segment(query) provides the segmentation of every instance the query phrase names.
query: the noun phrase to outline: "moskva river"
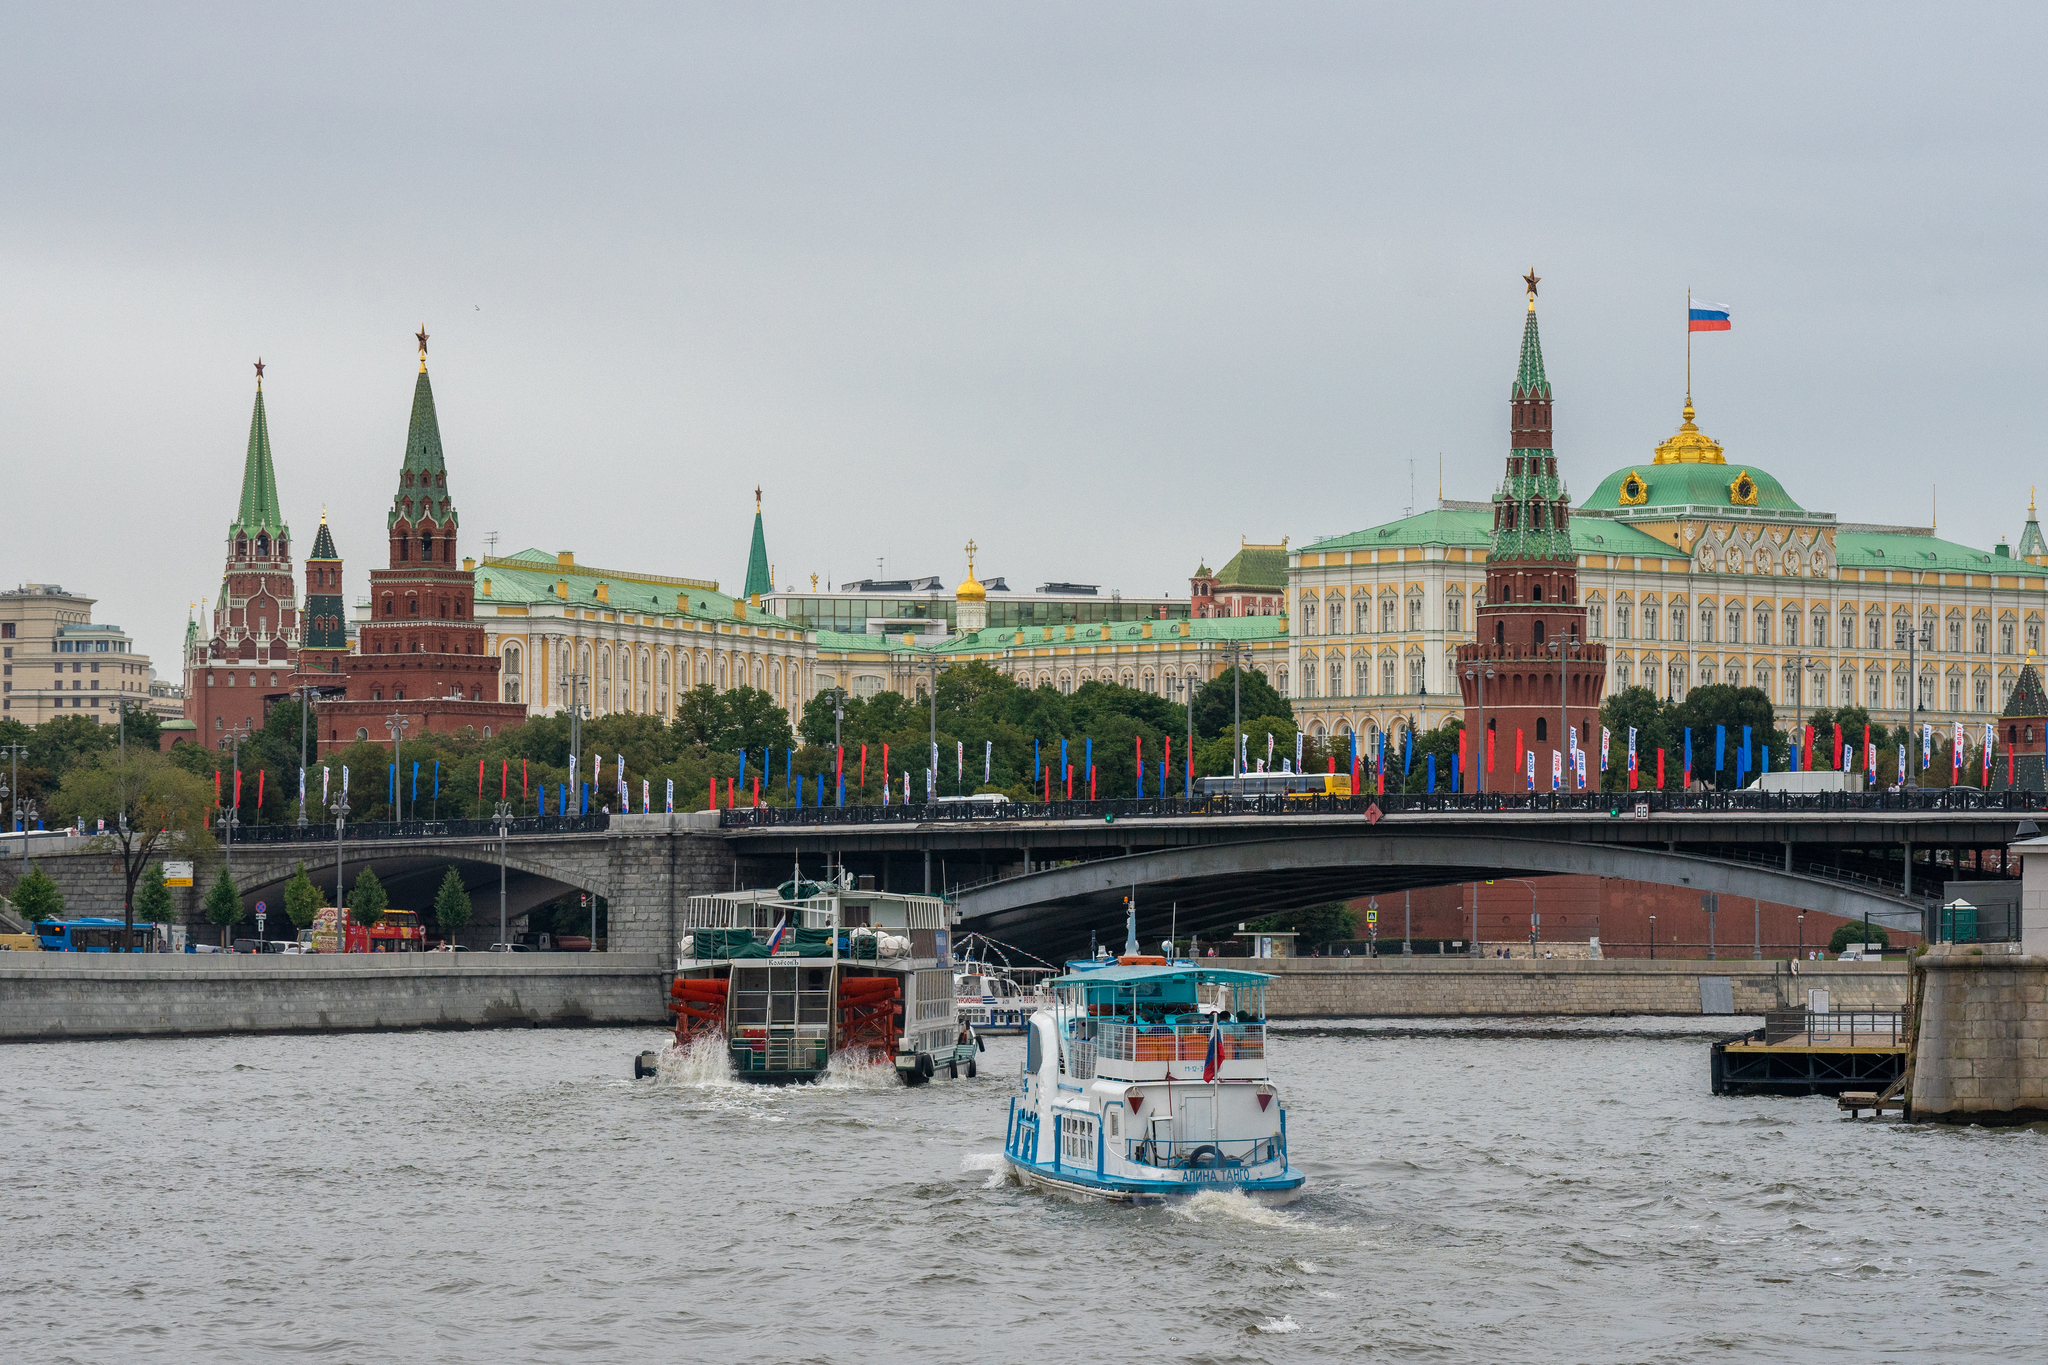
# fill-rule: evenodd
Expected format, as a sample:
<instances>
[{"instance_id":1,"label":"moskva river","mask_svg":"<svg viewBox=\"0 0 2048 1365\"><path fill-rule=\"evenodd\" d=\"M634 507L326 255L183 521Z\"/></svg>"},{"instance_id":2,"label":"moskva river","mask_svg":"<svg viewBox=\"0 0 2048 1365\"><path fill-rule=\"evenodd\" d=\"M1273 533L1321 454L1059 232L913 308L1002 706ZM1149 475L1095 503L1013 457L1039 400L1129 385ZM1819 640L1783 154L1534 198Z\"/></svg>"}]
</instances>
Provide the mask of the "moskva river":
<instances>
[{"instance_id":1,"label":"moskva river","mask_svg":"<svg viewBox=\"0 0 2048 1365\"><path fill-rule=\"evenodd\" d=\"M1470 1026L1293 1025L1272 1047L1308 1196L1282 1211L1207 1192L1183 1207L1146 1211L1059 1204L1005 1183L996 1161L1021 1044L994 1040L980 1076L906 1092L884 1073L783 1090L743 1087L689 1061L636 1084L630 1058L665 1035L631 1030L278 1037L15 1046L0 1050L0 1121L8 1190L0 1208L0 1361L855 1362L1281 1361L1355 1359L1443 1362L2019 1361L2048 1355L2048 1134L1843 1122L1829 1100L1713 1099L1700 1021Z\"/></svg>"}]
</instances>

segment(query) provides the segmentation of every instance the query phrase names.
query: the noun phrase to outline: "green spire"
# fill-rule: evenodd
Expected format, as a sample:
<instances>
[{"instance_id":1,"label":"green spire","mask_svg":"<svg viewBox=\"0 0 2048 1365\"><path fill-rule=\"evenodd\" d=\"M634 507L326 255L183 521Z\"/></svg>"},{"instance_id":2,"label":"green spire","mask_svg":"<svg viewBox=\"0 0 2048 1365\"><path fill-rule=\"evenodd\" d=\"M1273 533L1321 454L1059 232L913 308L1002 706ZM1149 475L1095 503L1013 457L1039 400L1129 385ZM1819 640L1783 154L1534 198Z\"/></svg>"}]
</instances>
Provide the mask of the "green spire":
<instances>
[{"instance_id":1,"label":"green spire","mask_svg":"<svg viewBox=\"0 0 2048 1365\"><path fill-rule=\"evenodd\" d=\"M1533 294L1530 298L1522 342L1520 361L1513 396L1518 398L1532 396L1550 398L1551 391L1545 374Z\"/></svg>"},{"instance_id":2,"label":"green spire","mask_svg":"<svg viewBox=\"0 0 2048 1365\"><path fill-rule=\"evenodd\" d=\"M417 377L404 459L387 526L395 525L401 518L413 523L430 518L442 527L457 525L458 517L446 490L446 472L436 410L423 352L421 369Z\"/></svg>"},{"instance_id":3,"label":"green spire","mask_svg":"<svg viewBox=\"0 0 2048 1365\"><path fill-rule=\"evenodd\" d=\"M322 518L311 555L307 556L309 561L331 561L339 559L329 529L324 508Z\"/></svg>"},{"instance_id":4,"label":"green spire","mask_svg":"<svg viewBox=\"0 0 2048 1365\"><path fill-rule=\"evenodd\" d=\"M252 415L238 515L230 531L230 537L241 534L253 536L261 530L289 540L289 530L281 513L267 428L267 422L259 376Z\"/></svg>"},{"instance_id":5,"label":"green spire","mask_svg":"<svg viewBox=\"0 0 2048 1365\"><path fill-rule=\"evenodd\" d=\"M2021 559L2026 560L2032 557L2048 555L2048 542L2044 540L2039 524L2032 494L2030 489L2030 502L2026 523L2016 552Z\"/></svg>"},{"instance_id":6,"label":"green spire","mask_svg":"<svg viewBox=\"0 0 2048 1365\"><path fill-rule=\"evenodd\" d=\"M751 599L757 595L773 592L772 578L765 543L764 527L760 501L761 493L757 486L756 493L757 503L743 597Z\"/></svg>"}]
</instances>

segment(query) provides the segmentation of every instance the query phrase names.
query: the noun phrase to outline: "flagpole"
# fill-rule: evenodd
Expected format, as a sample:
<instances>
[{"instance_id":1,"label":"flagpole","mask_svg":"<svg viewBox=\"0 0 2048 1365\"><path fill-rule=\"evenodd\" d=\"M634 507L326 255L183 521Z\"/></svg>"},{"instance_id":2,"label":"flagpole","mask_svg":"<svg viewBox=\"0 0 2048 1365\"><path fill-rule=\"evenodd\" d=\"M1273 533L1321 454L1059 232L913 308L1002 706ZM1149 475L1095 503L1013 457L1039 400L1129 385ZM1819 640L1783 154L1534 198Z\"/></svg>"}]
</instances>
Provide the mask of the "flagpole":
<instances>
[{"instance_id":1,"label":"flagpole","mask_svg":"<svg viewBox=\"0 0 2048 1365\"><path fill-rule=\"evenodd\" d=\"M1691 377L1691 343L1690 310L1691 295L1688 287L1687 303L1686 356L1686 406L1691 407L1690 381Z\"/></svg>"}]
</instances>

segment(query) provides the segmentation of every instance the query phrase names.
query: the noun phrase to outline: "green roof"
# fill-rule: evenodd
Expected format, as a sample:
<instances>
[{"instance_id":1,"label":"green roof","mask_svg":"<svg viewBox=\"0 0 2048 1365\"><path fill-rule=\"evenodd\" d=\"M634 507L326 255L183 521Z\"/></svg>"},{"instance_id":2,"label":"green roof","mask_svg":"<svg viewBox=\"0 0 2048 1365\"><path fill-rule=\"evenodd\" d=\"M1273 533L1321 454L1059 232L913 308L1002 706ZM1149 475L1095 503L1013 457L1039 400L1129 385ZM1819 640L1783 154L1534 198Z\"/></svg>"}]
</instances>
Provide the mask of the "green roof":
<instances>
[{"instance_id":1,"label":"green roof","mask_svg":"<svg viewBox=\"0 0 2048 1365\"><path fill-rule=\"evenodd\" d=\"M1647 462L1612 472L1578 508L1582 511L1598 513L1639 513L1648 508L1698 506L1744 510L1750 505L1731 502L1731 485L1746 472L1756 486L1755 509L1804 512L1773 475L1750 466L1685 462L1659 465ZM1633 472L1648 486L1641 504L1623 504L1621 496L1622 483Z\"/></svg>"},{"instance_id":2,"label":"green roof","mask_svg":"<svg viewBox=\"0 0 2048 1365\"><path fill-rule=\"evenodd\" d=\"M1982 572L1996 565L2012 566L2013 561L1985 551L1936 538L1931 535L1868 531L1844 528L1837 531L1835 542L1837 564L1841 568L1877 568Z\"/></svg>"},{"instance_id":3,"label":"green roof","mask_svg":"<svg viewBox=\"0 0 2048 1365\"><path fill-rule=\"evenodd\" d=\"M446 488L446 471L434 400L428 375L423 363L417 378L400 481L386 525L393 526L402 518L410 522L430 518L443 527L454 527L460 523ZM415 496L411 489L426 490Z\"/></svg>"},{"instance_id":4,"label":"green roof","mask_svg":"<svg viewBox=\"0 0 2048 1365\"><path fill-rule=\"evenodd\" d=\"M1287 583L1288 553L1284 547L1273 548L1252 546L1244 546L1214 575L1223 589L1242 587L1273 591L1284 591Z\"/></svg>"},{"instance_id":5,"label":"green roof","mask_svg":"<svg viewBox=\"0 0 2048 1365\"><path fill-rule=\"evenodd\" d=\"M1470 549L1490 549L1492 512L1460 507L1441 507L1379 526L1303 546L1304 553L1421 546L1455 546ZM1575 517L1568 524L1575 554L1690 557L1676 545L1665 544L1651 535L1621 523L1595 520L1583 523Z\"/></svg>"},{"instance_id":6,"label":"green roof","mask_svg":"<svg viewBox=\"0 0 2048 1365\"><path fill-rule=\"evenodd\" d=\"M511 556L485 559L476 570L478 604L523 605L550 603L577 608L734 623L734 598L696 580L670 580L580 565L562 566L556 556L530 547ZM794 623L751 606L742 624L803 630ZM601 583L606 587L607 599L599 601L596 590ZM556 594L557 583L567 583L567 597ZM679 610L679 597L687 603Z\"/></svg>"},{"instance_id":7,"label":"green roof","mask_svg":"<svg viewBox=\"0 0 2048 1365\"><path fill-rule=\"evenodd\" d=\"M1517 398L1529 396L1551 398L1551 389L1544 370L1536 312L1532 306L1527 313L1517 376L1512 395Z\"/></svg>"},{"instance_id":8,"label":"green roof","mask_svg":"<svg viewBox=\"0 0 2048 1365\"><path fill-rule=\"evenodd\" d=\"M989 628L943 639L918 634L907 644L902 633L884 635L819 631L816 636L820 652L878 651L908 654L974 654L1012 648L1027 649L1144 642L1143 621L1073 625L1073 638L1066 636L1067 625ZM1189 635L1179 635L1180 620L1154 621L1150 643L1277 640L1286 639L1286 618L1275 615L1187 620Z\"/></svg>"},{"instance_id":9,"label":"green roof","mask_svg":"<svg viewBox=\"0 0 2048 1365\"><path fill-rule=\"evenodd\" d=\"M2031 662L2022 666L2000 718L2007 719L2029 718L2048 716L2048 695L2044 695L2043 687L2037 671Z\"/></svg>"},{"instance_id":10,"label":"green roof","mask_svg":"<svg viewBox=\"0 0 2048 1365\"><path fill-rule=\"evenodd\" d=\"M316 541L311 554L307 557L309 561L332 561L339 560L324 513L316 537Z\"/></svg>"},{"instance_id":11,"label":"green roof","mask_svg":"<svg viewBox=\"0 0 2048 1365\"><path fill-rule=\"evenodd\" d=\"M2016 551L2017 556L2022 559L2038 555L2048 555L2048 540L2044 540L2038 521L2030 504L2029 514Z\"/></svg>"},{"instance_id":12,"label":"green roof","mask_svg":"<svg viewBox=\"0 0 2048 1365\"><path fill-rule=\"evenodd\" d=\"M766 548L762 514L758 504L753 524L752 539L742 595L750 599L774 591Z\"/></svg>"},{"instance_id":13,"label":"green roof","mask_svg":"<svg viewBox=\"0 0 2048 1365\"><path fill-rule=\"evenodd\" d=\"M238 514L230 533L252 535L263 530L288 539L290 533L282 515L277 490L262 391L259 383L254 400Z\"/></svg>"}]
</instances>

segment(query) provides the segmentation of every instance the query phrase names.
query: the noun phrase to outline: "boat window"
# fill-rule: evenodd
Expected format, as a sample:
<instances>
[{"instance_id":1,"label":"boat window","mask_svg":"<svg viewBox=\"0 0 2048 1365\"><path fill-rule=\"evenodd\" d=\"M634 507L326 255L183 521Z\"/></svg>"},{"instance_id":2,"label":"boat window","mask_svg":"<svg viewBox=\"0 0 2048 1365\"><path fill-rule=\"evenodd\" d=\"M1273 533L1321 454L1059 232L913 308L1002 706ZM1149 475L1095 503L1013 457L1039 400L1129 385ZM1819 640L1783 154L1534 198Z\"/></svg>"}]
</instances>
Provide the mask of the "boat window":
<instances>
[{"instance_id":1,"label":"boat window","mask_svg":"<svg viewBox=\"0 0 2048 1365\"><path fill-rule=\"evenodd\" d=\"M1025 1068L1027 1073L1037 1073L1042 1065L1042 1054L1041 1029L1034 1024L1028 1032Z\"/></svg>"}]
</instances>

